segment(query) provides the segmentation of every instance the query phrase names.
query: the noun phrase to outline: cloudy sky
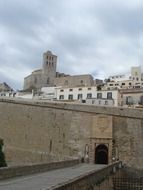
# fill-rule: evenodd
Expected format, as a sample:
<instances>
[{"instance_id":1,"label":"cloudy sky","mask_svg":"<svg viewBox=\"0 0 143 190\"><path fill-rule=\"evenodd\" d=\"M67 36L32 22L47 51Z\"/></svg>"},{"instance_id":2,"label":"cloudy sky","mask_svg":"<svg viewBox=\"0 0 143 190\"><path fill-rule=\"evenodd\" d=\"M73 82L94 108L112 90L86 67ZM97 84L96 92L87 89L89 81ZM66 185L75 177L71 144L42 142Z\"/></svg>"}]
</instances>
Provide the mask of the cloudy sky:
<instances>
[{"instance_id":1,"label":"cloudy sky","mask_svg":"<svg viewBox=\"0 0 143 190\"><path fill-rule=\"evenodd\" d=\"M36 69L41 68L43 52L50 50L58 56L58 71L70 74L85 74L90 73L96 78L106 78L110 75L130 72L130 67L141 65L143 68L143 0L0 0L0 82L6 82L16 89L22 89L23 85L23 78Z\"/></svg>"}]
</instances>

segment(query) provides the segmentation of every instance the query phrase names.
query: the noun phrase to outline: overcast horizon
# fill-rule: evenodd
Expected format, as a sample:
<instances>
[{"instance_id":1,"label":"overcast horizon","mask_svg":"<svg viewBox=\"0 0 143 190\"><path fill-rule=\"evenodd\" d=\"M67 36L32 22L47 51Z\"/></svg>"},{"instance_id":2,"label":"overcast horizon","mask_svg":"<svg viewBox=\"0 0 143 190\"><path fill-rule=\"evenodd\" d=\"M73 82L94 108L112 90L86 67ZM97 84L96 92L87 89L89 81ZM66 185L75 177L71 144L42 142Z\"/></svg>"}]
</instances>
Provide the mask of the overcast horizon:
<instances>
[{"instance_id":1,"label":"overcast horizon","mask_svg":"<svg viewBox=\"0 0 143 190\"><path fill-rule=\"evenodd\" d=\"M42 55L45 51L49 50L58 57L57 71L73 75L80 74L91 74L96 78L103 79L116 74L122 74L130 72L131 66L139 66L143 67L143 24L142 20L143 14L143 1L139 0L85 0L33 0L29 1L11 0L1 0L0 3L0 82L5 82L15 89L22 89L24 77L28 76L32 71L42 67Z\"/></svg>"}]
</instances>

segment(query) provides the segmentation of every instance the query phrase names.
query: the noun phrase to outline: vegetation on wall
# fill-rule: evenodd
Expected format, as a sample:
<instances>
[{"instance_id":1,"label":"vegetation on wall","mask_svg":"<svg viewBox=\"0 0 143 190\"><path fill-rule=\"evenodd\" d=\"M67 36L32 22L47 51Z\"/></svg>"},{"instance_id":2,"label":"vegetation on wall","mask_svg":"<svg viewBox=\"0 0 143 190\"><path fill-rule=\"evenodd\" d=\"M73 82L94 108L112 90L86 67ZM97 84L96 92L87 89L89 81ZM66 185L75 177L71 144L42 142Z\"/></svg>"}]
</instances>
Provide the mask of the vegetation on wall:
<instances>
[{"instance_id":1,"label":"vegetation on wall","mask_svg":"<svg viewBox=\"0 0 143 190\"><path fill-rule=\"evenodd\" d=\"M3 141L4 140L0 139L0 167L6 167L7 165L5 160L5 156L3 152L3 148L2 150L3 146Z\"/></svg>"}]
</instances>

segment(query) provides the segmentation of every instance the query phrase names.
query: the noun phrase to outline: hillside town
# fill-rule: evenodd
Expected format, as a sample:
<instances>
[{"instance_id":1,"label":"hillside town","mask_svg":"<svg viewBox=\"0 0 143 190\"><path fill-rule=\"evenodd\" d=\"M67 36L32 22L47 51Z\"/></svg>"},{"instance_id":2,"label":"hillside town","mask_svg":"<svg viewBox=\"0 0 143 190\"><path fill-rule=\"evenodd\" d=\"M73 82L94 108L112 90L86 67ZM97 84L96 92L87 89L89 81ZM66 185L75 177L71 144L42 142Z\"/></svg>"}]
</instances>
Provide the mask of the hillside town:
<instances>
[{"instance_id":1,"label":"hillside town","mask_svg":"<svg viewBox=\"0 0 143 190\"><path fill-rule=\"evenodd\" d=\"M15 91L5 82L0 84L0 96L3 97L18 98L33 99L53 101L61 101L92 105L101 106L109 106L138 107L142 107L143 103L143 74L140 66L132 67L130 69L130 73L110 76L103 80L98 79L94 79L92 75L88 74L80 75L72 75L61 73L57 71L57 56L50 51L48 51L43 54L43 61L42 68L34 71L28 76L24 78L23 90Z\"/></svg>"}]
</instances>

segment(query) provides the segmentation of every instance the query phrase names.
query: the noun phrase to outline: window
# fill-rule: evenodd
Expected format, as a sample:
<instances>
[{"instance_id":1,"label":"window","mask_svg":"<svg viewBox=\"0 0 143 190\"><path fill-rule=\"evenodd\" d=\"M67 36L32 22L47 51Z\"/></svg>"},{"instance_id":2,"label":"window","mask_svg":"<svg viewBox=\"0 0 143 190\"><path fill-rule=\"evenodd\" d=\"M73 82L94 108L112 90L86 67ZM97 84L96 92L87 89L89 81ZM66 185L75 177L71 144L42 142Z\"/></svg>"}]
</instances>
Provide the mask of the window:
<instances>
[{"instance_id":1,"label":"window","mask_svg":"<svg viewBox=\"0 0 143 190\"><path fill-rule=\"evenodd\" d=\"M112 92L108 92L107 95L107 99L112 99Z\"/></svg>"},{"instance_id":2,"label":"window","mask_svg":"<svg viewBox=\"0 0 143 190\"><path fill-rule=\"evenodd\" d=\"M109 84L109 86L113 86L113 84Z\"/></svg>"},{"instance_id":3,"label":"window","mask_svg":"<svg viewBox=\"0 0 143 190\"><path fill-rule=\"evenodd\" d=\"M69 91L73 91L73 89L69 89Z\"/></svg>"},{"instance_id":4,"label":"window","mask_svg":"<svg viewBox=\"0 0 143 190\"><path fill-rule=\"evenodd\" d=\"M65 81L65 85L68 85L68 81L66 79Z\"/></svg>"},{"instance_id":5,"label":"window","mask_svg":"<svg viewBox=\"0 0 143 190\"><path fill-rule=\"evenodd\" d=\"M77 89L80 91L83 89L81 88Z\"/></svg>"},{"instance_id":6,"label":"window","mask_svg":"<svg viewBox=\"0 0 143 190\"><path fill-rule=\"evenodd\" d=\"M81 80L80 83L83 84L83 80Z\"/></svg>"},{"instance_id":7,"label":"window","mask_svg":"<svg viewBox=\"0 0 143 190\"><path fill-rule=\"evenodd\" d=\"M122 85L125 85L125 83L122 83Z\"/></svg>"},{"instance_id":8,"label":"window","mask_svg":"<svg viewBox=\"0 0 143 190\"><path fill-rule=\"evenodd\" d=\"M48 61L46 63L48 66Z\"/></svg>"},{"instance_id":9,"label":"window","mask_svg":"<svg viewBox=\"0 0 143 190\"><path fill-rule=\"evenodd\" d=\"M140 99L139 104L143 105L143 96L141 96Z\"/></svg>"},{"instance_id":10,"label":"window","mask_svg":"<svg viewBox=\"0 0 143 190\"><path fill-rule=\"evenodd\" d=\"M132 85L132 83L129 83L129 85Z\"/></svg>"},{"instance_id":11,"label":"window","mask_svg":"<svg viewBox=\"0 0 143 190\"><path fill-rule=\"evenodd\" d=\"M108 101L105 101L105 105L108 105Z\"/></svg>"},{"instance_id":12,"label":"window","mask_svg":"<svg viewBox=\"0 0 143 190\"><path fill-rule=\"evenodd\" d=\"M98 103L99 103L100 106L101 102L100 99Z\"/></svg>"},{"instance_id":13,"label":"window","mask_svg":"<svg viewBox=\"0 0 143 190\"><path fill-rule=\"evenodd\" d=\"M50 146L49 151L51 154L52 148L52 140L50 140Z\"/></svg>"},{"instance_id":14,"label":"window","mask_svg":"<svg viewBox=\"0 0 143 190\"><path fill-rule=\"evenodd\" d=\"M61 88L60 92L64 92L63 88L62 90Z\"/></svg>"},{"instance_id":15,"label":"window","mask_svg":"<svg viewBox=\"0 0 143 190\"><path fill-rule=\"evenodd\" d=\"M126 104L129 105L133 105L133 100L132 96L127 96L126 99Z\"/></svg>"},{"instance_id":16,"label":"window","mask_svg":"<svg viewBox=\"0 0 143 190\"><path fill-rule=\"evenodd\" d=\"M37 78L35 77L34 83L36 84L37 82Z\"/></svg>"},{"instance_id":17,"label":"window","mask_svg":"<svg viewBox=\"0 0 143 190\"><path fill-rule=\"evenodd\" d=\"M95 100L92 100L92 104L96 103L95 102Z\"/></svg>"},{"instance_id":18,"label":"window","mask_svg":"<svg viewBox=\"0 0 143 190\"><path fill-rule=\"evenodd\" d=\"M91 88L88 88L88 90L91 90Z\"/></svg>"},{"instance_id":19,"label":"window","mask_svg":"<svg viewBox=\"0 0 143 190\"><path fill-rule=\"evenodd\" d=\"M71 94L69 94L68 98L69 100L73 100L73 95Z\"/></svg>"},{"instance_id":20,"label":"window","mask_svg":"<svg viewBox=\"0 0 143 190\"><path fill-rule=\"evenodd\" d=\"M65 140L65 133L63 133L63 140Z\"/></svg>"},{"instance_id":21,"label":"window","mask_svg":"<svg viewBox=\"0 0 143 190\"><path fill-rule=\"evenodd\" d=\"M87 98L92 98L92 94L90 93L88 93L87 96Z\"/></svg>"},{"instance_id":22,"label":"window","mask_svg":"<svg viewBox=\"0 0 143 190\"><path fill-rule=\"evenodd\" d=\"M64 95L60 95L59 98L60 100L64 99Z\"/></svg>"},{"instance_id":23,"label":"window","mask_svg":"<svg viewBox=\"0 0 143 190\"><path fill-rule=\"evenodd\" d=\"M101 99L102 97L102 93L97 93L97 99Z\"/></svg>"},{"instance_id":24,"label":"window","mask_svg":"<svg viewBox=\"0 0 143 190\"><path fill-rule=\"evenodd\" d=\"M78 94L78 99L82 99L82 94Z\"/></svg>"},{"instance_id":25,"label":"window","mask_svg":"<svg viewBox=\"0 0 143 190\"><path fill-rule=\"evenodd\" d=\"M135 86L135 88L140 88L140 86Z\"/></svg>"},{"instance_id":26,"label":"window","mask_svg":"<svg viewBox=\"0 0 143 190\"><path fill-rule=\"evenodd\" d=\"M49 84L50 81L48 76L47 80L47 84Z\"/></svg>"}]
</instances>

